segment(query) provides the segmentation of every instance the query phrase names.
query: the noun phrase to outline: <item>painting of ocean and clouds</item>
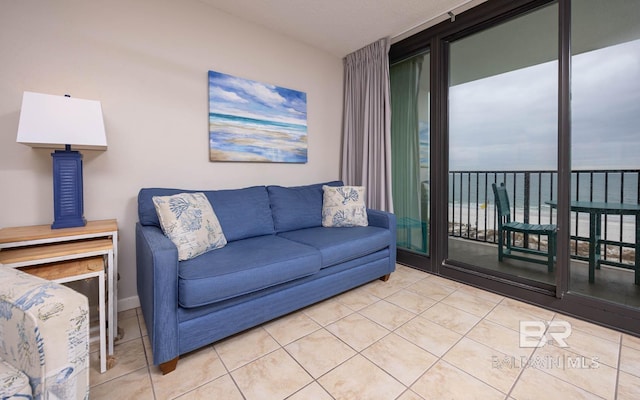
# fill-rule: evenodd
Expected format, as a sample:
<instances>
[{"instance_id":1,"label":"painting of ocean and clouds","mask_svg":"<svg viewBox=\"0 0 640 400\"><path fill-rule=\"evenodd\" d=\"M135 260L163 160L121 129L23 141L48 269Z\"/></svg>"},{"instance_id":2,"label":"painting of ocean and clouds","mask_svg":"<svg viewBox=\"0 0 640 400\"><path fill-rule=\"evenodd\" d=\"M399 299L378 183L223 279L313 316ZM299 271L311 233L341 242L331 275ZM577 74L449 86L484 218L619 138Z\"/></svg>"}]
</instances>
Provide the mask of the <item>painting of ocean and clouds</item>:
<instances>
[{"instance_id":1,"label":"painting of ocean and clouds","mask_svg":"<svg viewBox=\"0 0 640 400\"><path fill-rule=\"evenodd\" d=\"M307 120L306 93L241 78L209 70L209 139L210 161L261 162L307 163Z\"/></svg>"}]
</instances>

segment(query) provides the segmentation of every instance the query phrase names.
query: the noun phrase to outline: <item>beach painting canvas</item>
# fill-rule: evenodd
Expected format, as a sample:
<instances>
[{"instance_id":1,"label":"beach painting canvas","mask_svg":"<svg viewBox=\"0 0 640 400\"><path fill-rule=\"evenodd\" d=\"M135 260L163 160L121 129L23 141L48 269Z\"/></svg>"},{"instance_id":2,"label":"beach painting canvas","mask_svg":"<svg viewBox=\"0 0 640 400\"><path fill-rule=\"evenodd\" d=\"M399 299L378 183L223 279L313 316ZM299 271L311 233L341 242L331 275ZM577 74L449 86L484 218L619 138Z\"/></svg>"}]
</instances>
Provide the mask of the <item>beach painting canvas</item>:
<instances>
[{"instance_id":1,"label":"beach painting canvas","mask_svg":"<svg viewBox=\"0 0 640 400\"><path fill-rule=\"evenodd\" d=\"M237 77L209 70L209 145L210 161L249 162L307 163L307 118L306 93Z\"/></svg>"}]
</instances>

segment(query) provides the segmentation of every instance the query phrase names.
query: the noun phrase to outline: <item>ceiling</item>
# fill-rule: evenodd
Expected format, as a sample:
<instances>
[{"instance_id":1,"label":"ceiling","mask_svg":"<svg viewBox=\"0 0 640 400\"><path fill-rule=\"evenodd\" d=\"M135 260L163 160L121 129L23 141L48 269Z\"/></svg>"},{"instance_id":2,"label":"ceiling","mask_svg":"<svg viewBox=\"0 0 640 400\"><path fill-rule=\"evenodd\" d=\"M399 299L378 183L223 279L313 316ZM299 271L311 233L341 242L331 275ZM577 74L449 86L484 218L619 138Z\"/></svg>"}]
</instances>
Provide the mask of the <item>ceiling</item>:
<instances>
[{"instance_id":1,"label":"ceiling","mask_svg":"<svg viewBox=\"0 0 640 400\"><path fill-rule=\"evenodd\" d=\"M288 36L337 56L342 57L379 39L387 36L398 39L449 18L447 12L452 11L457 14L486 0L257 0L199 0L218 9L240 18Z\"/></svg>"}]
</instances>

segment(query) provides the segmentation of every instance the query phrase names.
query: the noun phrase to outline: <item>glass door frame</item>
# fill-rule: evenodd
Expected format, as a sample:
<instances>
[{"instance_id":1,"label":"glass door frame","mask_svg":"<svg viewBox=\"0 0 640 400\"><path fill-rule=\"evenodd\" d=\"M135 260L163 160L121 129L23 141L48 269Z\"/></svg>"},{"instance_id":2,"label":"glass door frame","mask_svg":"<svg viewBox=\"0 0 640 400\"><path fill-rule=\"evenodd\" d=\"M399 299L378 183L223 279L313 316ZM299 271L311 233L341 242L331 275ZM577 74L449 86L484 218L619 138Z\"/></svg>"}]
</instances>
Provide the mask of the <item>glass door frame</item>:
<instances>
[{"instance_id":1,"label":"glass door frame","mask_svg":"<svg viewBox=\"0 0 640 400\"><path fill-rule=\"evenodd\" d=\"M448 120L448 87L449 43L456 40L542 6L552 3L557 0L494 0L479 5L456 17L455 21L446 21L393 44L389 53L391 63L429 49L431 56L430 82L431 98L431 213L429 238L430 258L398 252L398 262L550 309L578 316L583 319L591 321L636 335L640 335L640 311L626 306L574 293L569 290L570 229L571 147L571 106L570 102L571 74L571 0L558 0L558 143L557 174L558 178L557 241L556 283L554 289L535 286L505 277L485 273L480 270L457 265L448 261L448 167L449 163Z\"/></svg>"}]
</instances>

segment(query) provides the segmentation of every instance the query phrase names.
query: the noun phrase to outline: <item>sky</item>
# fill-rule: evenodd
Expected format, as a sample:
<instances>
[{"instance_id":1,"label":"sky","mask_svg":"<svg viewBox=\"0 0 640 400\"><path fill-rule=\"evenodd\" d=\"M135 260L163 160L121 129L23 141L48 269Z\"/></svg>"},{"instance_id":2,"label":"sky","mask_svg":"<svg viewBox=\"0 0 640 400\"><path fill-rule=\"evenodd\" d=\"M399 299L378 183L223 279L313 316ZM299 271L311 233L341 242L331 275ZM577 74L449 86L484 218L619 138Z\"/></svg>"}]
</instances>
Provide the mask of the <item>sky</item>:
<instances>
[{"instance_id":1,"label":"sky","mask_svg":"<svg viewBox=\"0 0 640 400\"><path fill-rule=\"evenodd\" d=\"M237 77L209 70L209 112L255 119L287 123L306 126L307 113L306 100L306 93Z\"/></svg>"},{"instance_id":2,"label":"sky","mask_svg":"<svg viewBox=\"0 0 640 400\"><path fill-rule=\"evenodd\" d=\"M450 87L450 170L496 170L557 169L557 61L537 65ZM630 168L640 170L640 39L578 55L572 58L572 169Z\"/></svg>"}]
</instances>

